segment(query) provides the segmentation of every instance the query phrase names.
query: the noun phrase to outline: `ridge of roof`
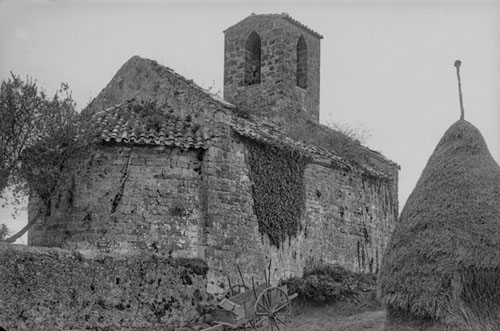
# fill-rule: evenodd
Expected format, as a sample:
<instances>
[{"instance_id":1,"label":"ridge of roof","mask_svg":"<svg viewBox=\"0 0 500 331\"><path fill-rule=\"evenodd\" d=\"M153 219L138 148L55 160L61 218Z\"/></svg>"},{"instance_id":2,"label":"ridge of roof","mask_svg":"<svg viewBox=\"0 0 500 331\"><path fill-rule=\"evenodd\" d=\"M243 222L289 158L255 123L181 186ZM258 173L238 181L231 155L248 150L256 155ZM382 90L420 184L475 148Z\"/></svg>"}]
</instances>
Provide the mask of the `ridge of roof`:
<instances>
[{"instance_id":1,"label":"ridge of roof","mask_svg":"<svg viewBox=\"0 0 500 331\"><path fill-rule=\"evenodd\" d=\"M165 71L186 83L191 87L205 94L209 97L214 101L227 108L235 108L235 106L217 95L202 87L195 83L193 79L189 79L178 73L173 69L167 66L161 65L157 61L141 57L137 55L131 58L142 61L146 61L150 62L156 66L160 67L160 69Z\"/></svg>"},{"instance_id":2,"label":"ridge of roof","mask_svg":"<svg viewBox=\"0 0 500 331\"><path fill-rule=\"evenodd\" d=\"M250 18L255 17L275 17L284 19L296 26L301 28L318 38L323 40L324 36L320 34L299 21L291 17L288 13L284 12L280 14L259 14L251 13L250 15L229 27L222 32L224 33L231 28L241 23Z\"/></svg>"}]
</instances>

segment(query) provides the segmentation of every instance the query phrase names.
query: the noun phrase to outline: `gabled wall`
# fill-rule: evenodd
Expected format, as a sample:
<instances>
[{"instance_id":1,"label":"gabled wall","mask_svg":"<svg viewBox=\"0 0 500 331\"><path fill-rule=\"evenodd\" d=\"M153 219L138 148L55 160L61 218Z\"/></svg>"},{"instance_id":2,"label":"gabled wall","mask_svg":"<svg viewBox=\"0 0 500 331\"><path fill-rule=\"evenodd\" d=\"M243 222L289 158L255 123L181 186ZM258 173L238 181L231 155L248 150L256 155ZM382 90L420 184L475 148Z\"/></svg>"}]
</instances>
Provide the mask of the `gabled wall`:
<instances>
[{"instance_id":1,"label":"gabled wall","mask_svg":"<svg viewBox=\"0 0 500 331\"><path fill-rule=\"evenodd\" d=\"M180 118L191 117L191 121L199 124L223 118L226 111L225 107L234 107L228 103L204 90L193 82L178 74L170 68L160 65L155 61L135 56L127 61L118 71L107 85L91 103L82 111L93 113L98 112L133 99L150 101L155 100L159 106L168 108L171 114Z\"/></svg>"}]
</instances>

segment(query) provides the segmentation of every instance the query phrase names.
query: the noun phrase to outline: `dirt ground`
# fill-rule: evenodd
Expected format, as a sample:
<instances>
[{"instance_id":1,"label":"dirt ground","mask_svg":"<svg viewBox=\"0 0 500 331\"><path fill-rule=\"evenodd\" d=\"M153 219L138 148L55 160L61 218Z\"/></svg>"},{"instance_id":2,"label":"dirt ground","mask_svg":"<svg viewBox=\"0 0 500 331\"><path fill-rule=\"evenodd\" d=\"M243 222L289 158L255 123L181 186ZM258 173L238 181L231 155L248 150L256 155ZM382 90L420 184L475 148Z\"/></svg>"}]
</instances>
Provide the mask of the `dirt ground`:
<instances>
[{"instance_id":1,"label":"dirt ground","mask_svg":"<svg viewBox=\"0 0 500 331\"><path fill-rule=\"evenodd\" d=\"M385 317L385 311L381 308L374 310L358 311L343 307L335 306L309 306L298 309L298 314L294 316L291 322L287 327L287 331L365 331L383 331L383 325Z\"/></svg>"}]
</instances>

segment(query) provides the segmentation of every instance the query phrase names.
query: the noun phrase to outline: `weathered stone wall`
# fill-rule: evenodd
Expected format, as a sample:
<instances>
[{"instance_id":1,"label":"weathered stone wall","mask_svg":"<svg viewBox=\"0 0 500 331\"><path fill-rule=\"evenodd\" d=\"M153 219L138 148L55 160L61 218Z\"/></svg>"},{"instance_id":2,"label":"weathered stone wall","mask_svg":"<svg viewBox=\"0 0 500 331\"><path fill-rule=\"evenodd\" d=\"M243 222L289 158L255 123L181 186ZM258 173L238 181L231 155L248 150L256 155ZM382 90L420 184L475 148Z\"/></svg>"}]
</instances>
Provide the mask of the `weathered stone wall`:
<instances>
[{"instance_id":1,"label":"weathered stone wall","mask_svg":"<svg viewBox=\"0 0 500 331\"><path fill-rule=\"evenodd\" d=\"M85 174L75 179L74 185L54 199L50 216L37 223L29 232L28 241L29 245L62 247L70 249L93 250L116 253L126 253L139 250L147 250L161 252L173 256L194 257L199 255L200 241L201 203L200 199L202 150L182 150L178 148L142 146L103 146Z\"/></svg>"},{"instance_id":2,"label":"weathered stone wall","mask_svg":"<svg viewBox=\"0 0 500 331\"><path fill-rule=\"evenodd\" d=\"M0 243L0 326L8 330L38 330L43 331L66 330L134 330L178 330L181 326L198 318L198 304L206 300L205 290L206 284L206 265L201 261L182 259L171 259L156 255L126 256L119 258L106 254L97 254L91 257L86 257L74 252L56 248L42 248Z\"/></svg>"},{"instance_id":3,"label":"weathered stone wall","mask_svg":"<svg viewBox=\"0 0 500 331\"><path fill-rule=\"evenodd\" d=\"M224 87L224 99L244 110L263 115L282 121L285 116L282 112L303 112L313 119L319 122L320 80L320 40L318 36L298 26L283 18L276 17L276 15L255 15L249 17L229 28L225 32ZM245 81L245 44L248 37L254 31L261 37L261 84L248 85ZM307 89L297 87L296 73L297 69L297 43L302 35L307 46Z\"/></svg>"},{"instance_id":4,"label":"weathered stone wall","mask_svg":"<svg viewBox=\"0 0 500 331\"><path fill-rule=\"evenodd\" d=\"M358 171L347 171L312 163L307 166L304 175L306 197L304 214L301 219L302 229L297 236L277 248L271 245L266 235L261 235L253 207L251 172L248 160L248 144L222 124L217 130L226 134L223 138L214 140L207 151L194 150L182 151L176 148L108 146L104 148L93 167L88 181L74 188L71 207L66 207L64 194L51 216L35 226L30 232L29 241L31 245L57 246L90 251L94 250L124 254L136 251L154 251L168 256L198 257L206 261L209 267L207 278L207 293L221 293L227 289L229 274L232 284L240 283L237 266L241 268L247 285L253 277L256 283L263 282L263 271L272 259L272 281L293 276L301 276L306 268L325 263L338 263L353 270L374 273L378 271L381 256L397 216L397 167L392 165L392 180L369 177Z\"/></svg>"},{"instance_id":5,"label":"weathered stone wall","mask_svg":"<svg viewBox=\"0 0 500 331\"><path fill-rule=\"evenodd\" d=\"M306 170L307 214L304 231L304 236L308 242L306 246L309 253L306 262L306 266L313 265L317 263L337 263L355 271L377 273L380 265L382 254L396 221L398 212L397 191L397 176L393 182L366 176L356 172L336 170L311 163Z\"/></svg>"},{"instance_id":6,"label":"weathered stone wall","mask_svg":"<svg viewBox=\"0 0 500 331\"><path fill-rule=\"evenodd\" d=\"M397 188L397 166L392 167L393 179L387 180L368 177L359 172L341 170L312 163L307 166L304 176L306 195L305 213L302 217L302 231L295 237L278 248L270 245L268 237L259 233L258 222L253 210L253 201L251 175L248 163L248 149L238 136L232 136L232 141L222 142L216 147L211 147L205 156L203 171L207 175L207 221L205 230L207 246L204 257L210 267L208 278L208 290L212 293L222 290L227 284L227 275L231 275L231 284L240 283L236 265L240 266L244 274L246 284L251 284L251 276L258 282L263 281L263 271L271 259L271 275L273 282L293 276L301 276L306 268L326 263L338 263L352 270L373 273L378 271L382 254L396 220L398 211Z\"/></svg>"},{"instance_id":7,"label":"weathered stone wall","mask_svg":"<svg viewBox=\"0 0 500 331\"><path fill-rule=\"evenodd\" d=\"M306 198L306 212L302 219L302 231L279 249L269 245L265 239L264 249L273 262L272 279L288 278L292 276L301 276L305 270L324 264L339 264L353 271L371 273L377 273L381 262L381 258L397 218L398 209L397 194L397 181L387 181L364 177L358 173L342 171L314 164L309 164L305 172Z\"/></svg>"},{"instance_id":8,"label":"weathered stone wall","mask_svg":"<svg viewBox=\"0 0 500 331\"><path fill-rule=\"evenodd\" d=\"M206 221L204 230L206 243L206 248L204 258L210 267L207 279L208 283L207 289L210 294L224 291L228 286L227 275L231 278L231 284L241 284L236 265L240 266L246 280L246 284L250 286L252 276L257 283L263 281L263 269L266 265L266 253L263 249L261 237L258 231L258 223L253 211L253 200L248 165L246 159L246 149L238 137L230 134L227 139L221 140L209 148L204 156L203 169L205 190L206 194Z\"/></svg>"}]
</instances>

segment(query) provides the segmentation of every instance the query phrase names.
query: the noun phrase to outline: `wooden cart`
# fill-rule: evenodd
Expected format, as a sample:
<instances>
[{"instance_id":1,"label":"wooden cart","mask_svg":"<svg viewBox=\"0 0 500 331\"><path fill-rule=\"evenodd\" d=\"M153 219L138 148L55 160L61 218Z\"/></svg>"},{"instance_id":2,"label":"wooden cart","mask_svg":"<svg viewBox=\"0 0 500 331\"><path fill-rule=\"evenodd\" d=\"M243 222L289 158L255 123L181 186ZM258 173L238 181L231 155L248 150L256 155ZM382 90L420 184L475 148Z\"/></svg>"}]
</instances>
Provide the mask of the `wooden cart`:
<instances>
[{"instance_id":1,"label":"wooden cart","mask_svg":"<svg viewBox=\"0 0 500 331\"><path fill-rule=\"evenodd\" d=\"M225 327L229 329L242 328L245 330L248 328L257 331L284 331L292 316L291 306L291 302L297 295L288 296L287 287L285 286L278 287L269 285L269 276L267 276L265 283L255 286L241 293L226 298L219 302L218 307L213 310L212 315L213 320L219 324L209 328L200 331L223 331ZM242 287L247 288L243 283Z\"/></svg>"}]
</instances>

